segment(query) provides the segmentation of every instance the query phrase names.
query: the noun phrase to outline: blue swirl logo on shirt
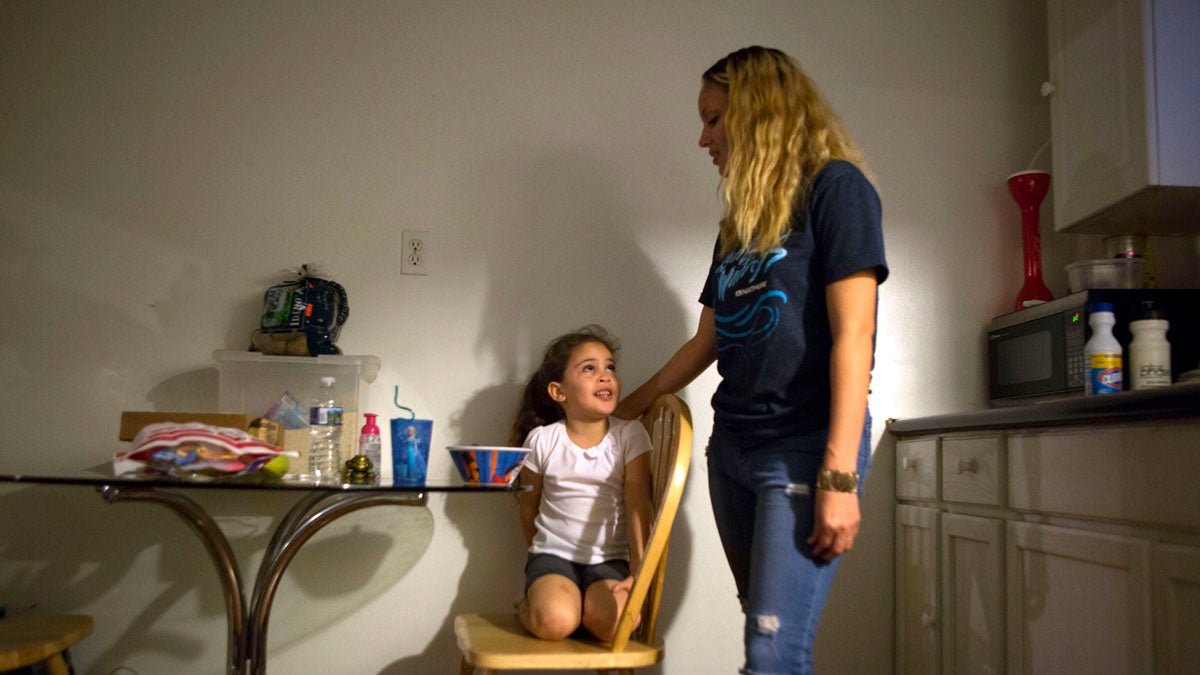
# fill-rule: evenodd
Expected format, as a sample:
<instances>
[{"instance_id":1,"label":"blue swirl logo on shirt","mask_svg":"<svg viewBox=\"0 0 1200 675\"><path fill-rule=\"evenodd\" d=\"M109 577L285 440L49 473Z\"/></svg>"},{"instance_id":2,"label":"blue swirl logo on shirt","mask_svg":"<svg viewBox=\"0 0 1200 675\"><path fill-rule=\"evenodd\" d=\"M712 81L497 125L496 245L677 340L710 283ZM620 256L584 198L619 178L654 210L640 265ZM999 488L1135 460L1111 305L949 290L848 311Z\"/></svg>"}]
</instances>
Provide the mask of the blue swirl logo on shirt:
<instances>
[{"instance_id":1,"label":"blue swirl logo on shirt","mask_svg":"<svg viewBox=\"0 0 1200 675\"><path fill-rule=\"evenodd\" d=\"M787 251L777 247L760 256L739 252L729 255L716 267L716 293L722 308L728 307L734 311L726 314L716 313L715 317L719 351L760 342L770 337L779 323L779 307L788 302L788 296L784 291L768 289L765 276L770 267L787 256ZM739 298L756 293L753 302L745 305Z\"/></svg>"}]
</instances>

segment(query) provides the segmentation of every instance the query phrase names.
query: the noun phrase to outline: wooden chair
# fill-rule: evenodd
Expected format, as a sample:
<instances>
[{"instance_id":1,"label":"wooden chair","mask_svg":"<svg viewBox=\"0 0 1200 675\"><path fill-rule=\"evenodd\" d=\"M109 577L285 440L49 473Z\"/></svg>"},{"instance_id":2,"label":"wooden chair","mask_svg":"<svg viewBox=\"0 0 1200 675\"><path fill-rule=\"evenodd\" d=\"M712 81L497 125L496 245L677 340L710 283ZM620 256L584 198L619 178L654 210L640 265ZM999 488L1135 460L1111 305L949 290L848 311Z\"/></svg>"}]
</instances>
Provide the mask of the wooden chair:
<instances>
[{"instance_id":1,"label":"wooden chair","mask_svg":"<svg viewBox=\"0 0 1200 675\"><path fill-rule=\"evenodd\" d=\"M0 672L41 663L50 675L65 675L69 672L62 654L69 647L81 641L93 632L93 619L88 615L55 615L51 614L0 619Z\"/></svg>"},{"instance_id":2,"label":"wooden chair","mask_svg":"<svg viewBox=\"0 0 1200 675\"><path fill-rule=\"evenodd\" d=\"M616 636L611 645L593 639L572 637L562 641L541 640L527 633L513 613L459 615L455 619L455 635L462 654L461 675L470 675L477 666L487 675L504 670L596 670L602 674L612 669L628 674L634 669L652 665L663 660L663 645L657 634L657 619L671 528L679 507L692 453L692 431L690 413L686 404L675 395L663 395L654 402L642 419L653 443L652 468L655 517L642 565L636 572L632 589L619 621ZM639 615L643 621L635 636L634 625Z\"/></svg>"}]
</instances>

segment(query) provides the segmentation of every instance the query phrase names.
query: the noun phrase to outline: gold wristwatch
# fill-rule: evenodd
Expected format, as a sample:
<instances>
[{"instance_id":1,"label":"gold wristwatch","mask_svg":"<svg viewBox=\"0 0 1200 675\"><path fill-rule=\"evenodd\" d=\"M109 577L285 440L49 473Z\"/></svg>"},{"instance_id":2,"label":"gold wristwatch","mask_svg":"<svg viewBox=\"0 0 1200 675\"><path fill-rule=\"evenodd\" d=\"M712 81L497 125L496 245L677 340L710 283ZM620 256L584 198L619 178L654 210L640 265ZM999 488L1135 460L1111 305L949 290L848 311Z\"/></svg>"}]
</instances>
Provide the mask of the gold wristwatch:
<instances>
[{"instance_id":1,"label":"gold wristwatch","mask_svg":"<svg viewBox=\"0 0 1200 675\"><path fill-rule=\"evenodd\" d=\"M817 489L845 493L857 494L859 475L855 472L840 472L824 468L819 471L816 483Z\"/></svg>"}]
</instances>

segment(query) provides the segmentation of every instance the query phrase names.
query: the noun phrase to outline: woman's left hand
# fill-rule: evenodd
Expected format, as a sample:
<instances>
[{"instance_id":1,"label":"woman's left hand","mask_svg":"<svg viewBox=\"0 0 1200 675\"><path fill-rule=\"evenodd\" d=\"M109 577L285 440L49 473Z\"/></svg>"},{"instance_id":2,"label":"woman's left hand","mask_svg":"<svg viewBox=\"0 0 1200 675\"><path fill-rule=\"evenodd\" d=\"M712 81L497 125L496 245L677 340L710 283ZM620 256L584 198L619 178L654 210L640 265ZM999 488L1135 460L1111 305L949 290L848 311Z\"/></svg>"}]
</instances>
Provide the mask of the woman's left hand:
<instances>
[{"instance_id":1,"label":"woman's left hand","mask_svg":"<svg viewBox=\"0 0 1200 675\"><path fill-rule=\"evenodd\" d=\"M852 548L861 520L858 497L853 493L846 493L827 490L817 490L814 508L814 524L813 531L807 542L811 548L813 557L829 561Z\"/></svg>"}]
</instances>

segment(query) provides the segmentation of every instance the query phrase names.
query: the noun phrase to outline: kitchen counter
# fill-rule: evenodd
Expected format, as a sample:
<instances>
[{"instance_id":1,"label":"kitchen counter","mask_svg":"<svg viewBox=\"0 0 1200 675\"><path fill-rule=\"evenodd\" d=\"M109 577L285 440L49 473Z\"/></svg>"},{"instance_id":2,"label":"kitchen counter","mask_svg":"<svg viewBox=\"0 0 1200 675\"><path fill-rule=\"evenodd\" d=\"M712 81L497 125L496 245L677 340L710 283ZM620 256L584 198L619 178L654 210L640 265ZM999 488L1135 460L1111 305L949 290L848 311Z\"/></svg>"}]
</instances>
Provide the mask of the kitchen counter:
<instances>
[{"instance_id":1,"label":"kitchen counter","mask_svg":"<svg viewBox=\"0 0 1200 675\"><path fill-rule=\"evenodd\" d=\"M1200 383L888 422L888 441L895 454L896 672L949 673L1133 672L1194 674L1200 659L1200 634L1195 628L1200 612L1200 501L1194 488L1200 465ZM1102 619L1079 620L1091 612Z\"/></svg>"},{"instance_id":2,"label":"kitchen counter","mask_svg":"<svg viewBox=\"0 0 1200 675\"><path fill-rule=\"evenodd\" d=\"M1083 424L1095 422L1130 422L1143 420L1200 417L1200 383L1186 383L1167 387L1125 392L1118 394L1077 397L1023 405L899 420L888 420L888 431L899 437L954 431L1003 428L1012 429Z\"/></svg>"}]
</instances>

